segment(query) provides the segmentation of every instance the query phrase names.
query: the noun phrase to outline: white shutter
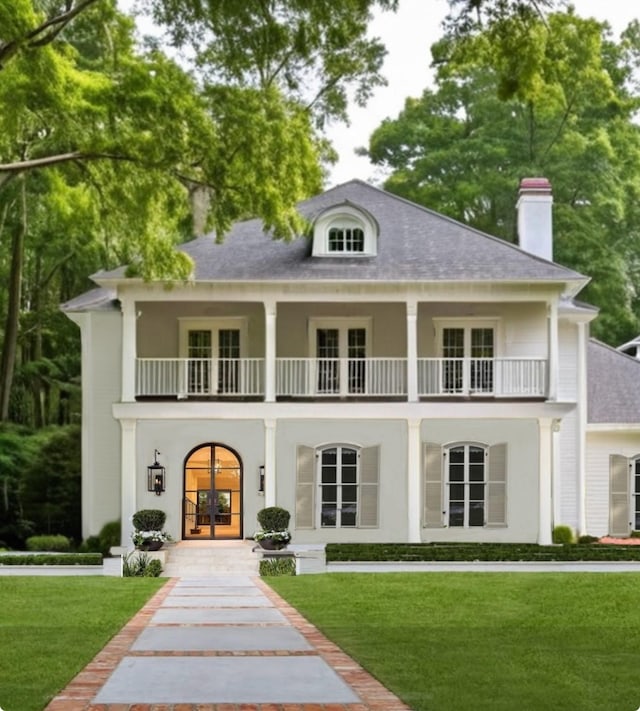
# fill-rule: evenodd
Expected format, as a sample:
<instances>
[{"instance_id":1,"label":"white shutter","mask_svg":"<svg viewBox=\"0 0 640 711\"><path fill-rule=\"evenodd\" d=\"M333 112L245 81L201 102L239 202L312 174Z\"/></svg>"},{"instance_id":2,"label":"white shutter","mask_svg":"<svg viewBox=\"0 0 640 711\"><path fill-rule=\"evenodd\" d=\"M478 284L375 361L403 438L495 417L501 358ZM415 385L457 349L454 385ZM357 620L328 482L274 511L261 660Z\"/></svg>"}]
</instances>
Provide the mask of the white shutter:
<instances>
[{"instance_id":1,"label":"white shutter","mask_svg":"<svg viewBox=\"0 0 640 711\"><path fill-rule=\"evenodd\" d=\"M296 484L296 504L295 529L314 528L314 516L315 506L314 487L316 463L315 449L311 447L300 445L297 449Z\"/></svg>"},{"instance_id":2,"label":"white shutter","mask_svg":"<svg viewBox=\"0 0 640 711\"><path fill-rule=\"evenodd\" d=\"M489 447L489 457L487 479L486 526L507 526L506 506L507 464L507 445L503 443Z\"/></svg>"},{"instance_id":3,"label":"white shutter","mask_svg":"<svg viewBox=\"0 0 640 711\"><path fill-rule=\"evenodd\" d=\"M359 514L359 527L378 527L379 523L379 446L372 446L374 447L363 448L360 453L360 491Z\"/></svg>"},{"instance_id":4,"label":"white shutter","mask_svg":"<svg viewBox=\"0 0 640 711\"><path fill-rule=\"evenodd\" d=\"M632 524L629 522L630 513L629 486L630 479L629 466L629 460L621 455L610 455L610 498L609 533L613 536L628 536Z\"/></svg>"},{"instance_id":5,"label":"white shutter","mask_svg":"<svg viewBox=\"0 0 640 711\"><path fill-rule=\"evenodd\" d=\"M423 527L444 527L443 485L443 453L440 445L432 443L423 443L424 490Z\"/></svg>"}]
</instances>

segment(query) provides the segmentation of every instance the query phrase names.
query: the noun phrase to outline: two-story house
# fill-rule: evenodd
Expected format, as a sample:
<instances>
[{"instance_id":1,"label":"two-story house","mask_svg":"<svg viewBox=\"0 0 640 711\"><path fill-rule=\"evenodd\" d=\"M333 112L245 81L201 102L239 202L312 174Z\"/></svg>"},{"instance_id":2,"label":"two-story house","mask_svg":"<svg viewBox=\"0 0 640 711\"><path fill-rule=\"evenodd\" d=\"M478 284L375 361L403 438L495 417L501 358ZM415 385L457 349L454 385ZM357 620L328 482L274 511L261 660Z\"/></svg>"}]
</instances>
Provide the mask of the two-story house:
<instances>
[{"instance_id":1,"label":"two-story house","mask_svg":"<svg viewBox=\"0 0 640 711\"><path fill-rule=\"evenodd\" d=\"M257 510L275 504L292 512L291 529L295 543L461 541L550 542L553 524L568 524L581 533L609 532L609 460L590 478L587 470L588 328L597 311L574 300L589 279L552 261L552 195L546 179L524 179L517 204L520 246L510 244L359 181L345 183L299 205L310 231L292 242L274 241L257 219L236 224L221 244L208 235L180 246L195 263L192 281L171 286L126 277L124 268L92 276L99 287L62 306L81 329L83 381L83 535L95 534L106 521L122 518L124 541L129 540L131 514L141 508L161 508L167 512L167 528L176 540L245 538L255 532Z\"/></svg>"}]
</instances>

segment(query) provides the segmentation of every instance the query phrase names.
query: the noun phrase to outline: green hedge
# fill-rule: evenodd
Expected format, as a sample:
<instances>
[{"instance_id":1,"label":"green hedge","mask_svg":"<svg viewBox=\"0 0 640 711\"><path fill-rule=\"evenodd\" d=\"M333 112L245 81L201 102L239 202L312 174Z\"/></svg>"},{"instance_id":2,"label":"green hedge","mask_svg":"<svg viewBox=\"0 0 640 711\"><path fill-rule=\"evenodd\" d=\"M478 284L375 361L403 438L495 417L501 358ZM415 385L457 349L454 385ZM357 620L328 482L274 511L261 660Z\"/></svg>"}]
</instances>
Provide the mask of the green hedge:
<instances>
[{"instance_id":1,"label":"green hedge","mask_svg":"<svg viewBox=\"0 0 640 711\"><path fill-rule=\"evenodd\" d=\"M520 561L533 562L558 561L640 561L640 546L625 545L581 544L554 546L541 546L534 544L461 543L457 544L434 543L422 544L327 544L326 549L326 562L352 561L357 562L394 561L398 562L423 561L457 562L472 561Z\"/></svg>"},{"instance_id":2,"label":"green hedge","mask_svg":"<svg viewBox=\"0 0 640 711\"><path fill-rule=\"evenodd\" d=\"M102 565L103 561L102 555L98 553L82 553L78 554L24 554L20 555L12 554L0 554L0 565Z\"/></svg>"}]
</instances>

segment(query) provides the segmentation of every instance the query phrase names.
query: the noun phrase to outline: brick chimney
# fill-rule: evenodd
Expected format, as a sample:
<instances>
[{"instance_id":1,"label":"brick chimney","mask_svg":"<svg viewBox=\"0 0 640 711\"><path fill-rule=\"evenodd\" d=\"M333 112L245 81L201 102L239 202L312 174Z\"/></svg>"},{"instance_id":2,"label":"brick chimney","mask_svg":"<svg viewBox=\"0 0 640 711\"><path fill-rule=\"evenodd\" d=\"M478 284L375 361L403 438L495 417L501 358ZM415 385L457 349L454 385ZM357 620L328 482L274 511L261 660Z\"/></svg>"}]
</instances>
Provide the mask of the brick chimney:
<instances>
[{"instance_id":1,"label":"brick chimney","mask_svg":"<svg viewBox=\"0 0 640 711\"><path fill-rule=\"evenodd\" d=\"M553 259L552 205L553 200L550 182L545 178L525 178L521 180L517 205L519 246L524 250L532 254L550 261Z\"/></svg>"}]
</instances>

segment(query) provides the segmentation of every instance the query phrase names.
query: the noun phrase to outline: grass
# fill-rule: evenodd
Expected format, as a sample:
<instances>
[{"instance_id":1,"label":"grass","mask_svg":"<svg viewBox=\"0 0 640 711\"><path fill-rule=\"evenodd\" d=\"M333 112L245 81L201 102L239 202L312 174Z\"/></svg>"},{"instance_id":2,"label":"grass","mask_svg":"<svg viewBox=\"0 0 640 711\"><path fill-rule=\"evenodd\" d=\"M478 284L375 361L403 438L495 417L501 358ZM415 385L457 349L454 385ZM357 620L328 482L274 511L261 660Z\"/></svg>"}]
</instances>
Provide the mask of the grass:
<instances>
[{"instance_id":1,"label":"grass","mask_svg":"<svg viewBox=\"0 0 640 711\"><path fill-rule=\"evenodd\" d=\"M432 573L336 574L267 578L267 582L322 631L416 711L450 711L455 708L482 711L544 710L563 711L632 711L640 705L637 640L640 633L640 576L633 574Z\"/></svg>"},{"instance_id":2,"label":"grass","mask_svg":"<svg viewBox=\"0 0 640 711\"><path fill-rule=\"evenodd\" d=\"M2 576L0 582L0 707L8 711L41 711L56 693L66 685L124 625L166 581L158 578L50 577L14 577Z\"/></svg>"}]
</instances>

